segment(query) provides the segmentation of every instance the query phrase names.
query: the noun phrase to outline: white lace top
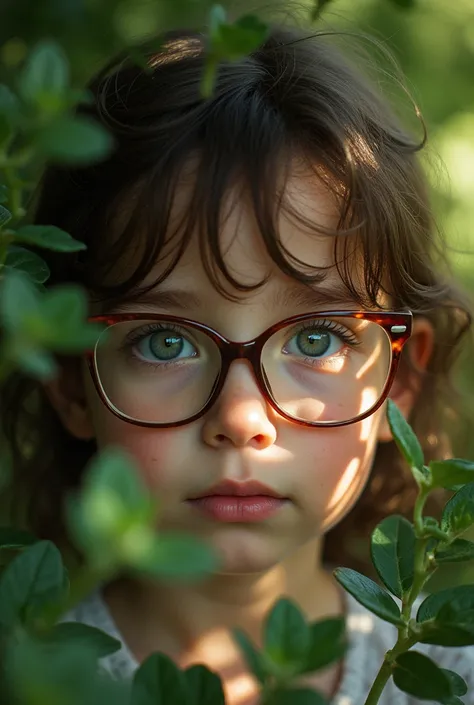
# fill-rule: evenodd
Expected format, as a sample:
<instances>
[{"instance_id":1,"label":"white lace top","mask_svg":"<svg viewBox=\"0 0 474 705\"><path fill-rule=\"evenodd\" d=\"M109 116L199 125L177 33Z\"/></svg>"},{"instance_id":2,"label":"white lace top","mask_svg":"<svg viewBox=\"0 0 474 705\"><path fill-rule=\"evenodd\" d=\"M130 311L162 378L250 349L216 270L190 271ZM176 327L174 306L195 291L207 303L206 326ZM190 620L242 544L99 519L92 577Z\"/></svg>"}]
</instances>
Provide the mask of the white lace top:
<instances>
[{"instance_id":1,"label":"white lace top","mask_svg":"<svg viewBox=\"0 0 474 705\"><path fill-rule=\"evenodd\" d=\"M344 663L342 680L337 694L333 700L333 705L363 705L366 697L387 650L393 647L396 640L396 628L373 615L348 594L347 596L347 627L350 645ZM64 617L62 621L76 621L96 627L122 642L122 649L102 659L101 664L112 676L131 677L139 665L127 646L117 628L99 589L97 590ZM440 666L458 672L464 679L471 690L460 700L467 705L474 705L474 647L450 648L418 644L413 648L426 654ZM423 702L403 694L390 679L380 700L378 705L412 705Z\"/></svg>"}]
</instances>

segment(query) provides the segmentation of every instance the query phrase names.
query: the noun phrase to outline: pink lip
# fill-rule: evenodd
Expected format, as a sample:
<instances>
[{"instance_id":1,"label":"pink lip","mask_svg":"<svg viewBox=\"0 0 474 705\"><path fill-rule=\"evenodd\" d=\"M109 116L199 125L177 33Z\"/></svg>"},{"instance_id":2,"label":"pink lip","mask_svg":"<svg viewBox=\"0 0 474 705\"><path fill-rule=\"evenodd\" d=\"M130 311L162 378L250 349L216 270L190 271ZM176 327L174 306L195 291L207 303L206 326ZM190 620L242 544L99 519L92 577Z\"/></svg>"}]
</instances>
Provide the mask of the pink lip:
<instances>
[{"instance_id":1,"label":"pink lip","mask_svg":"<svg viewBox=\"0 0 474 705\"><path fill-rule=\"evenodd\" d=\"M257 522L262 521L272 516L288 503L288 499L284 497L272 489L256 481L251 481L244 483L238 483L230 481L224 481L195 497L189 499L188 503L212 519L223 522Z\"/></svg>"}]
</instances>

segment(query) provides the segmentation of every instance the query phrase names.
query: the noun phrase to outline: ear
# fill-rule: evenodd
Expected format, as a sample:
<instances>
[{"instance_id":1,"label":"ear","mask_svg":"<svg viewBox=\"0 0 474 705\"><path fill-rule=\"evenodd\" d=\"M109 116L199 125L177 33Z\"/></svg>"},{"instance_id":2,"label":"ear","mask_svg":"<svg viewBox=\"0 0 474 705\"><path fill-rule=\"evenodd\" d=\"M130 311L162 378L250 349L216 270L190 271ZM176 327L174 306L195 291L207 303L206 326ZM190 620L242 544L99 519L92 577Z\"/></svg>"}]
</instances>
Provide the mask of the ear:
<instances>
[{"instance_id":1,"label":"ear","mask_svg":"<svg viewBox=\"0 0 474 705\"><path fill-rule=\"evenodd\" d=\"M59 370L57 376L43 387L50 402L57 413L65 428L75 437L82 440L90 440L95 436L90 412L85 392L83 369L82 361L78 358L60 358L59 363Z\"/></svg>"},{"instance_id":2,"label":"ear","mask_svg":"<svg viewBox=\"0 0 474 705\"><path fill-rule=\"evenodd\" d=\"M434 343L434 330L430 321L422 317L415 317L413 323L412 335L407 343L404 352L409 359L401 360L389 397L395 402L405 418L408 419L420 391L423 372L426 368L432 355ZM379 429L378 438L379 442L387 442L393 439L387 419L384 413Z\"/></svg>"}]
</instances>

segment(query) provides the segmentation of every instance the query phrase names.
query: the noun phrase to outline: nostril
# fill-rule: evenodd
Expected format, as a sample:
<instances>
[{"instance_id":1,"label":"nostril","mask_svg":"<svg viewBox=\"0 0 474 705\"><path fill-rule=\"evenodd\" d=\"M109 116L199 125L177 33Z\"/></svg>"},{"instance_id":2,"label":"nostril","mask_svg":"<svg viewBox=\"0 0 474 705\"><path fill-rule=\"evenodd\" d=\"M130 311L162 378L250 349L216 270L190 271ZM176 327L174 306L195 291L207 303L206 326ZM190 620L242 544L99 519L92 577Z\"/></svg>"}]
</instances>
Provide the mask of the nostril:
<instances>
[{"instance_id":1,"label":"nostril","mask_svg":"<svg viewBox=\"0 0 474 705\"><path fill-rule=\"evenodd\" d=\"M228 440L224 434L217 434L215 437L215 438L218 443L222 443Z\"/></svg>"},{"instance_id":2,"label":"nostril","mask_svg":"<svg viewBox=\"0 0 474 705\"><path fill-rule=\"evenodd\" d=\"M262 434L256 434L253 438L254 444L259 447L263 445L266 445L266 436Z\"/></svg>"}]
</instances>

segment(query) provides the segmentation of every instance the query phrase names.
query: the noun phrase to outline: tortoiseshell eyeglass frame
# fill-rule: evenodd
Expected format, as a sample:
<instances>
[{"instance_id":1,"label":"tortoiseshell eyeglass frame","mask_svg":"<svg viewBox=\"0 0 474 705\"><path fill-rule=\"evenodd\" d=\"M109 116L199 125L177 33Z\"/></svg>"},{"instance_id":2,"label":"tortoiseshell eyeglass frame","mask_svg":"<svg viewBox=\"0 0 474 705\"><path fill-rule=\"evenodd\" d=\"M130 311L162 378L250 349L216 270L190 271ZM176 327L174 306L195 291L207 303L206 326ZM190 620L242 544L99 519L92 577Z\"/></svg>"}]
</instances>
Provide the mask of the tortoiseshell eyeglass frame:
<instances>
[{"instance_id":1,"label":"tortoiseshell eyeglass frame","mask_svg":"<svg viewBox=\"0 0 474 705\"><path fill-rule=\"evenodd\" d=\"M394 380L403 347L411 335L413 315L410 311L399 312L342 310L332 311L325 310L297 315L285 319L269 327L254 339L243 342L229 340L211 327L187 318L159 314L127 313L94 316L89 318L89 322L102 323L108 327L121 322L142 321L167 321L199 330L211 338L219 350L221 358L221 370L207 401L199 411L191 416L180 421L167 423L142 421L130 417L114 407L107 398L100 382L95 353L97 346L84 354L94 383L101 400L114 415L123 420L137 426L166 428L177 427L193 422L203 416L216 401L225 383L230 366L235 360L247 360L252 367L260 392L269 405L281 416L291 422L308 427L337 427L359 422L373 414L383 403L387 397ZM362 414L344 421L318 422L305 421L294 417L284 411L273 397L261 364L261 356L264 345L271 336L287 326L316 318L355 318L376 323L385 330L391 345L391 363L386 383L380 397L374 405Z\"/></svg>"}]
</instances>

